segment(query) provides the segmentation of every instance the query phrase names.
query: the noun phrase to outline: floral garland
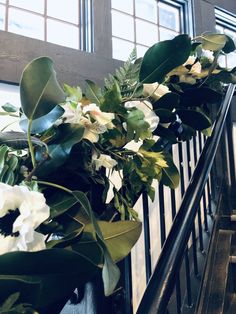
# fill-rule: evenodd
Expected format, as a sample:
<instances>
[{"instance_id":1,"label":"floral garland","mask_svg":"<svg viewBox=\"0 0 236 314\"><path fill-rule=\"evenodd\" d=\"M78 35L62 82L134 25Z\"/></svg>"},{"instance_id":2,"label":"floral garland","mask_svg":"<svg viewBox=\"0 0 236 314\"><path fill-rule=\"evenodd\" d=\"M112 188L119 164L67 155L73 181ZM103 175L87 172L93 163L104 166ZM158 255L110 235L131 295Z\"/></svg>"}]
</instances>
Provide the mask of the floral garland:
<instances>
[{"instance_id":1,"label":"floral garland","mask_svg":"<svg viewBox=\"0 0 236 314\"><path fill-rule=\"evenodd\" d=\"M17 116L22 132L4 131L0 133L0 268L0 285L6 287L0 297L1 313L13 310L17 313L31 312L48 313L54 309L61 309L76 287L84 285L99 268L102 273L105 295L112 294L119 280L120 273L116 263L127 256L141 234L141 223L133 207L139 196L145 191L153 201L155 196L154 180L158 180L171 188L178 187L179 173L167 148L172 144L190 139L197 130L210 137L212 121L211 105L219 103L223 97L225 84L236 82L236 69L227 69L220 66L217 61L219 56L235 50L234 42L226 35L207 33L192 40L188 35L180 35L171 40L160 42L149 48L142 59L137 59L134 51L126 63L112 75L105 79L105 87L101 88L88 79L84 89L64 85L63 90L58 83L51 59L43 57L34 60L24 68L20 83L21 105L20 110L9 104L2 106L3 114ZM119 179L119 184L111 179L114 172ZM63 288L59 283L63 280Z\"/></svg>"}]
</instances>

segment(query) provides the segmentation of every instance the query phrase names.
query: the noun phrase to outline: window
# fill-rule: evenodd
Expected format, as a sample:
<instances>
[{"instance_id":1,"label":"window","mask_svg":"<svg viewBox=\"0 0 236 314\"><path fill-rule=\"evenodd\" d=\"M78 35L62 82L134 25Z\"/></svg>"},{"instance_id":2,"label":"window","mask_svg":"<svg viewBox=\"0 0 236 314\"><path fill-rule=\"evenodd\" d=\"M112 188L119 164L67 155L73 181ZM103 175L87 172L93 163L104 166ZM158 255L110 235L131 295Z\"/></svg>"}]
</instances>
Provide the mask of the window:
<instances>
[{"instance_id":1,"label":"window","mask_svg":"<svg viewBox=\"0 0 236 314\"><path fill-rule=\"evenodd\" d=\"M227 35L231 37L234 41L236 45L236 16L224 10L217 8L215 9L216 21L216 30L218 33L222 33ZM236 52L232 52L231 54L225 55L220 56L219 61L220 65L224 66L225 67L232 68L236 66Z\"/></svg>"},{"instance_id":2,"label":"window","mask_svg":"<svg viewBox=\"0 0 236 314\"><path fill-rule=\"evenodd\" d=\"M0 29L21 35L46 41L72 48L91 52L93 51L93 47L92 12L92 4L93 0L33 0L12 0L4 1L0 0Z\"/></svg>"},{"instance_id":3,"label":"window","mask_svg":"<svg viewBox=\"0 0 236 314\"><path fill-rule=\"evenodd\" d=\"M112 0L112 34L113 54L113 58L121 60L126 60L134 47L136 47L138 57L142 57L148 48L158 41L170 39L186 30L186 25L183 15L187 2L182 0L180 1L137 0L128 0L124 1L116 0Z\"/></svg>"}]
</instances>

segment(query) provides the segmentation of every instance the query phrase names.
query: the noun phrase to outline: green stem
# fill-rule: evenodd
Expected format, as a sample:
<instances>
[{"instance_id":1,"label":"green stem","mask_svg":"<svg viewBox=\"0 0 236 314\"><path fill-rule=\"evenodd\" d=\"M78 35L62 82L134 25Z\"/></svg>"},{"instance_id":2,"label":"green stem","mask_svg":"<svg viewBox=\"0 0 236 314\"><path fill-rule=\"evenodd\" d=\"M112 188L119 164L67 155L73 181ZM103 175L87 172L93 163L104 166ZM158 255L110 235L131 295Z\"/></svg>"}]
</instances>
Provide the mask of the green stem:
<instances>
[{"instance_id":1,"label":"green stem","mask_svg":"<svg viewBox=\"0 0 236 314\"><path fill-rule=\"evenodd\" d=\"M31 139L31 129L33 120L31 119L29 119L28 124L27 137L29 148L31 159L33 167L34 169L36 166L36 162L34 154L34 150L33 145Z\"/></svg>"},{"instance_id":2,"label":"green stem","mask_svg":"<svg viewBox=\"0 0 236 314\"><path fill-rule=\"evenodd\" d=\"M45 185L57 188L62 190L70 194L74 193L73 192L72 190L66 188L66 187L59 185L58 184L46 181L40 181L40 180L36 182L39 184Z\"/></svg>"}]
</instances>

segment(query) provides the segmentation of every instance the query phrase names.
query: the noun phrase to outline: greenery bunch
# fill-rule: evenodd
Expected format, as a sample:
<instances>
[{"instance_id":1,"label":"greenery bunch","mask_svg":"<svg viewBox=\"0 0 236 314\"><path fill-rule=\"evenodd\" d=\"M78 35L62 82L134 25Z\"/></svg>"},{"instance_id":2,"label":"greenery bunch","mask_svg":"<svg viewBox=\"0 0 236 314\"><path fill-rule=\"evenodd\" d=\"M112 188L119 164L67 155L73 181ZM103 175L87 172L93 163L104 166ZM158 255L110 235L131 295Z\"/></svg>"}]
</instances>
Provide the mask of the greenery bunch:
<instances>
[{"instance_id":1,"label":"greenery bunch","mask_svg":"<svg viewBox=\"0 0 236 314\"><path fill-rule=\"evenodd\" d=\"M0 194L3 201L0 205L0 235L7 245L0 246L0 279L2 312L34 313L30 306L40 313L52 313L56 308L60 309L76 288L83 285L91 279L92 275L101 270L104 284L104 295L112 294L119 280L120 272L116 263L126 257L141 234L141 223L133 207L139 196L145 191L153 201L155 197L154 181L158 181L171 188L178 187L179 173L166 146L190 139L198 131L210 136L212 127L211 105L219 103L223 97L225 84L236 82L236 69L227 69L220 66L217 61L219 56L235 50L234 42L226 35L206 33L192 40L187 34L180 35L171 40L160 42L149 48L143 58L137 59L134 51L127 62L112 75L105 79L103 88L87 79L84 89L64 84L63 89L57 81L52 60L46 57L37 58L27 65L22 74L20 85L21 106L20 110L9 103L2 107L4 114L18 116L21 132L3 130L0 134ZM114 173L119 177L119 187L113 179ZM12 203L7 201L5 195L12 196ZM26 225L31 236L24 234Z\"/></svg>"}]
</instances>

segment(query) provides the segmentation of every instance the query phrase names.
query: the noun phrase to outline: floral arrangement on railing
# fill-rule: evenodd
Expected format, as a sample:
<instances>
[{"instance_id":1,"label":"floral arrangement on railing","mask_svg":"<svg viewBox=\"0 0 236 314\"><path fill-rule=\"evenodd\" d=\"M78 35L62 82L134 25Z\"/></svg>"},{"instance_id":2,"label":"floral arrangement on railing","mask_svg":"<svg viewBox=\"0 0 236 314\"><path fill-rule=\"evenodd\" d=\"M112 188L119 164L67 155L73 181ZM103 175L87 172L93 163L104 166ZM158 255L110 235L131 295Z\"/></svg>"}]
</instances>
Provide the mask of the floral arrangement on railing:
<instances>
[{"instance_id":1,"label":"floral arrangement on railing","mask_svg":"<svg viewBox=\"0 0 236 314\"><path fill-rule=\"evenodd\" d=\"M0 132L0 239L0 261L1 313L55 313L60 311L75 289L89 281L95 273L101 271L106 295L112 294L119 280L120 272L116 263L126 257L141 234L141 223L133 207L141 193L146 192L153 201L155 195L153 181L157 180L173 189L179 184L179 175L170 153L165 149L167 142L172 144L190 139L198 129L208 136L211 132L211 104L219 102L222 98L225 84L236 82L236 69L226 69L219 66L217 61L220 54L227 54L236 49L232 39L225 35L207 33L192 40L188 35L179 35L173 39L157 43L148 50L142 59L136 59L134 51L126 63L112 75L105 79L105 87L101 88L88 79L84 88L58 85L51 58L43 57L34 60L24 68L20 83L21 110L10 104L2 106L3 114L18 116L22 132L4 131ZM112 180L111 175L115 171L120 178L120 189ZM110 192L113 196L108 200Z\"/></svg>"}]
</instances>

